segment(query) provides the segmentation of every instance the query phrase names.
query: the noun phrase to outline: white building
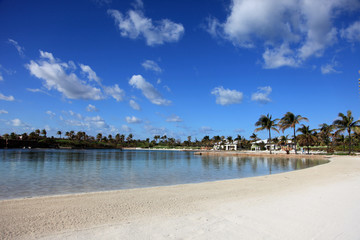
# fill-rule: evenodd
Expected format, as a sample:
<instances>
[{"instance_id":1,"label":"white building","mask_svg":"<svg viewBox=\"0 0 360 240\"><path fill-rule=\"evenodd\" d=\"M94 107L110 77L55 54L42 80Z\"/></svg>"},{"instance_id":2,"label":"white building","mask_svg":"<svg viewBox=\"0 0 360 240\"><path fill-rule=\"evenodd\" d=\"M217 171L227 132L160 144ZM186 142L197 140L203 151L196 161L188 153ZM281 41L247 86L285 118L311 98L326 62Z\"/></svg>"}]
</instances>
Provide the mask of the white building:
<instances>
[{"instance_id":1,"label":"white building","mask_svg":"<svg viewBox=\"0 0 360 240\"><path fill-rule=\"evenodd\" d=\"M266 140L258 140L254 142L252 142L251 149L253 151L260 151L261 149L261 145L264 144L264 148L267 150L279 150L283 148L281 147L285 147L279 144L271 143L269 143L268 139L264 139ZM287 142L286 146L289 147L294 148L294 143L293 145L292 140L287 140Z\"/></svg>"},{"instance_id":2,"label":"white building","mask_svg":"<svg viewBox=\"0 0 360 240\"><path fill-rule=\"evenodd\" d=\"M213 149L216 150L234 151L237 151L238 141L236 140L237 141L229 142L228 141L224 142L220 141L220 142L214 144L214 145Z\"/></svg>"}]
</instances>

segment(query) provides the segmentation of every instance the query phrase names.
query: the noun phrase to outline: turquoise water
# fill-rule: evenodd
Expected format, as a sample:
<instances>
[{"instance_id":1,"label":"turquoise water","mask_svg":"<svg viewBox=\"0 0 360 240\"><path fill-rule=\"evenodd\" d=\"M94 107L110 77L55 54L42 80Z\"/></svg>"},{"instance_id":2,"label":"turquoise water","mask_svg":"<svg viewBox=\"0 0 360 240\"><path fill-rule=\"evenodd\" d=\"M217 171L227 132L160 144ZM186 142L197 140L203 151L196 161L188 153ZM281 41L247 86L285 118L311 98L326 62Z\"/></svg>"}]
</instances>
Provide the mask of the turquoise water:
<instances>
[{"instance_id":1,"label":"turquoise water","mask_svg":"<svg viewBox=\"0 0 360 240\"><path fill-rule=\"evenodd\" d=\"M146 151L138 150L134 151L128 150L121 151L117 150L59 150L49 149L47 150L0 150L0 199L6 199L61 194L89 192L146 187L194 183L229 179L250 177L290 171L325 163L325 161L302 159L282 159L258 157L204 156L195 155L191 152L169 151Z\"/></svg>"}]
</instances>

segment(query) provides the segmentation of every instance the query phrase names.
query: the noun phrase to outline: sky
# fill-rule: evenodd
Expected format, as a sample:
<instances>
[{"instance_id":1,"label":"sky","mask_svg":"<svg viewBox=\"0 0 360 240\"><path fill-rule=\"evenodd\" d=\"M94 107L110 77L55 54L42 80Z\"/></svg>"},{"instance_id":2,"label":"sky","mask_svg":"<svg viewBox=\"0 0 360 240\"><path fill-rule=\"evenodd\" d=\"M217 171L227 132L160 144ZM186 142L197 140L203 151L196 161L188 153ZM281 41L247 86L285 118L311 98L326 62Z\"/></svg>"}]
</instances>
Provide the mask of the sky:
<instances>
[{"instance_id":1,"label":"sky","mask_svg":"<svg viewBox=\"0 0 360 240\"><path fill-rule=\"evenodd\" d=\"M273 118L280 118L288 111L307 117L311 128L318 128L321 123L331 124L337 117L339 112L352 111L356 120L360 117L359 71L360 67L360 0L206 0L192 1L136 0L128 1L107 0L49 1L1 0L0 8L0 134L30 132L36 129L46 129L49 136L56 136L57 131L85 131L88 135L105 134L133 134L136 139L152 138L156 135L164 135L185 141L188 135L200 140L206 135L231 136L235 138L238 134L247 138L254 132L254 125L261 115L271 114ZM258 132L258 137L267 138L267 132ZM289 129L284 134L293 135Z\"/></svg>"}]
</instances>

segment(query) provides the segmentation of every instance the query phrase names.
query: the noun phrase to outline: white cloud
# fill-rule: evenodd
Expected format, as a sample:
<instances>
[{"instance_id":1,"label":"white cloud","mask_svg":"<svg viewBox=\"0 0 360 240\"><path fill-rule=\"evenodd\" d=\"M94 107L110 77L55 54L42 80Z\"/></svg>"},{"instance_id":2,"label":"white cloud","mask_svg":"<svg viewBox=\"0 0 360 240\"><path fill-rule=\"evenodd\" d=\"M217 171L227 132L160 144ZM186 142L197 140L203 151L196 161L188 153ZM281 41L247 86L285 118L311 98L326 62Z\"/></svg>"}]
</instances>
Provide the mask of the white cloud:
<instances>
[{"instance_id":1,"label":"white cloud","mask_svg":"<svg viewBox=\"0 0 360 240\"><path fill-rule=\"evenodd\" d=\"M254 101L264 104L271 102L271 98L270 100L269 96L272 91L272 88L270 86L267 86L263 87L259 87L257 92L252 94L251 100Z\"/></svg>"},{"instance_id":2,"label":"white cloud","mask_svg":"<svg viewBox=\"0 0 360 240\"><path fill-rule=\"evenodd\" d=\"M56 114L49 110L45 112L47 113L45 114L49 115L50 118L53 118Z\"/></svg>"},{"instance_id":3,"label":"white cloud","mask_svg":"<svg viewBox=\"0 0 360 240\"><path fill-rule=\"evenodd\" d=\"M271 49L267 48L263 54L264 64L264 68L270 69L285 66L296 67L300 64L299 60L294 59L293 51L285 44L284 44L277 48Z\"/></svg>"},{"instance_id":4,"label":"white cloud","mask_svg":"<svg viewBox=\"0 0 360 240\"><path fill-rule=\"evenodd\" d=\"M131 100L130 99L129 104L131 107L132 108L135 110L141 110L141 109L140 105L133 100Z\"/></svg>"},{"instance_id":5,"label":"white cloud","mask_svg":"<svg viewBox=\"0 0 360 240\"><path fill-rule=\"evenodd\" d=\"M157 84L160 84L161 83L161 79L159 77L157 80Z\"/></svg>"},{"instance_id":6,"label":"white cloud","mask_svg":"<svg viewBox=\"0 0 360 240\"><path fill-rule=\"evenodd\" d=\"M100 84L101 82L101 80L91 68L90 66L86 65L80 64L81 70L86 74L88 79L91 81L95 81Z\"/></svg>"},{"instance_id":7,"label":"white cloud","mask_svg":"<svg viewBox=\"0 0 360 240\"><path fill-rule=\"evenodd\" d=\"M8 96L6 96L1 93L0 94L0 100L10 101L14 101L15 99L12 95Z\"/></svg>"},{"instance_id":8,"label":"white cloud","mask_svg":"<svg viewBox=\"0 0 360 240\"><path fill-rule=\"evenodd\" d=\"M338 42L338 29L334 26L333 22L341 13L348 12L360 7L360 4L354 0L320 0L316 1L302 0L232 0L230 7L230 12L225 21L221 22L215 18L208 18L208 22L207 31L213 36L219 37L231 41L235 46L247 48L260 47L264 48L263 58L265 62L264 67L271 68L276 68L284 66L289 66L296 67L311 56L321 57L326 49L334 44ZM352 32L356 33L357 25L347 31L344 30L343 36L352 40ZM275 63L270 62L275 59Z\"/></svg>"},{"instance_id":9,"label":"white cloud","mask_svg":"<svg viewBox=\"0 0 360 240\"><path fill-rule=\"evenodd\" d=\"M174 114L172 115L165 120L168 122L181 122L184 120L182 119L178 116Z\"/></svg>"},{"instance_id":10,"label":"white cloud","mask_svg":"<svg viewBox=\"0 0 360 240\"><path fill-rule=\"evenodd\" d=\"M125 91L119 88L118 84L115 84L115 85L111 87L103 86L104 92L108 95L112 97L117 101L123 101L123 99L125 95Z\"/></svg>"},{"instance_id":11,"label":"white cloud","mask_svg":"<svg viewBox=\"0 0 360 240\"><path fill-rule=\"evenodd\" d=\"M184 33L184 28L182 24L175 23L168 19L163 19L155 22L157 23L155 25L151 19L145 17L143 11L142 7L143 7L142 1L137 1L135 10L129 10L126 15L121 13L117 10L110 9L106 12L113 17L120 31L121 37L127 37L132 39L136 39L140 37L144 37L148 46L160 45L166 42L177 42L181 37Z\"/></svg>"},{"instance_id":12,"label":"white cloud","mask_svg":"<svg viewBox=\"0 0 360 240\"><path fill-rule=\"evenodd\" d=\"M0 81L3 81L4 80L2 75L0 71Z\"/></svg>"},{"instance_id":13,"label":"white cloud","mask_svg":"<svg viewBox=\"0 0 360 240\"><path fill-rule=\"evenodd\" d=\"M322 74L340 73L340 71L338 71L334 68L338 65L337 62L331 62L333 63L326 64L321 66L321 70Z\"/></svg>"},{"instance_id":14,"label":"white cloud","mask_svg":"<svg viewBox=\"0 0 360 240\"><path fill-rule=\"evenodd\" d=\"M10 120L10 124L15 127L25 126L26 124L19 119L17 117L16 119Z\"/></svg>"},{"instance_id":15,"label":"white cloud","mask_svg":"<svg viewBox=\"0 0 360 240\"><path fill-rule=\"evenodd\" d=\"M83 119L82 115L80 113L76 113L70 110L69 113L70 115L75 117L79 119Z\"/></svg>"},{"instance_id":16,"label":"white cloud","mask_svg":"<svg viewBox=\"0 0 360 240\"><path fill-rule=\"evenodd\" d=\"M85 117L85 125L89 127L87 128L95 128L93 127L100 129L105 128L109 128L108 124L106 123L104 119L103 120L100 116L96 116L94 117Z\"/></svg>"},{"instance_id":17,"label":"white cloud","mask_svg":"<svg viewBox=\"0 0 360 240\"><path fill-rule=\"evenodd\" d=\"M80 127L82 128L86 128L90 130L95 130L93 129L101 130L105 128L108 129L109 125L106 123L104 119L99 116L89 117L88 116L84 117L81 114L73 112L74 111L69 111L69 114L66 113L68 112L64 112L66 118L60 116L60 120L64 122L66 124L70 126Z\"/></svg>"},{"instance_id":18,"label":"white cloud","mask_svg":"<svg viewBox=\"0 0 360 240\"><path fill-rule=\"evenodd\" d=\"M236 104L241 103L243 98L243 93L235 90L225 89L221 86L213 89L211 93L212 94L216 96L216 103L221 105L225 105Z\"/></svg>"},{"instance_id":19,"label":"white cloud","mask_svg":"<svg viewBox=\"0 0 360 240\"><path fill-rule=\"evenodd\" d=\"M91 112L97 112L98 110L94 105L90 104L86 107L86 111Z\"/></svg>"},{"instance_id":20,"label":"white cloud","mask_svg":"<svg viewBox=\"0 0 360 240\"><path fill-rule=\"evenodd\" d=\"M159 105L170 105L171 101L164 99L160 93L156 90L152 84L148 82L140 75L133 75L129 81L129 84L134 87L141 90L144 96L154 104Z\"/></svg>"},{"instance_id":21,"label":"white cloud","mask_svg":"<svg viewBox=\"0 0 360 240\"><path fill-rule=\"evenodd\" d=\"M12 39L8 39L8 42L14 46L18 52L20 56L24 56L24 48L19 45L18 42Z\"/></svg>"},{"instance_id":22,"label":"white cloud","mask_svg":"<svg viewBox=\"0 0 360 240\"><path fill-rule=\"evenodd\" d=\"M40 89L36 89L26 88L26 90L32 92L37 93L38 92L43 93L47 95L51 95L50 94Z\"/></svg>"},{"instance_id":23,"label":"white cloud","mask_svg":"<svg viewBox=\"0 0 360 240\"><path fill-rule=\"evenodd\" d=\"M126 120L126 122L130 124L135 123L140 123L143 121L141 119L137 118L134 116L131 117L127 116L125 120Z\"/></svg>"},{"instance_id":24,"label":"white cloud","mask_svg":"<svg viewBox=\"0 0 360 240\"><path fill-rule=\"evenodd\" d=\"M66 97L70 99L88 99L97 100L104 99L100 89L89 85L85 83L81 80L73 73L67 73L66 70L69 66L67 63L61 62L55 59L51 53L40 51L40 55L41 59L36 62L32 60L26 66L29 70L31 74L40 79L44 80L43 84L48 90L55 89L60 92Z\"/></svg>"},{"instance_id":25,"label":"white cloud","mask_svg":"<svg viewBox=\"0 0 360 240\"><path fill-rule=\"evenodd\" d=\"M356 21L358 22L355 22L351 25L345 29L342 29L341 32L341 37L346 39L350 42L359 42L360 40L360 21Z\"/></svg>"},{"instance_id":26,"label":"white cloud","mask_svg":"<svg viewBox=\"0 0 360 240\"><path fill-rule=\"evenodd\" d=\"M101 85L101 80L90 66L80 64L81 72L84 76L84 73L88 79L87 81L78 77L74 72L77 68L73 61L66 62L62 62L54 57L52 53L40 51L40 59L36 61L31 60L29 64L25 64L31 74L38 78L43 80L44 87L49 90L54 89L63 94L66 98L73 99L99 100L103 99L107 96L111 96L118 101L122 101L125 94L124 90L120 89L118 85L110 86ZM36 92L43 92L42 90L34 89L28 89L29 91ZM93 84L98 85L96 88Z\"/></svg>"},{"instance_id":27,"label":"white cloud","mask_svg":"<svg viewBox=\"0 0 360 240\"><path fill-rule=\"evenodd\" d=\"M4 110L0 110L0 114L8 114L8 111Z\"/></svg>"},{"instance_id":28,"label":"white cloud","mask_svg":"<svg viewBox=\"0 0 360 240\"><path fill-rule=\"evenodd\" d=\"M142 65L146 70L150 70L160 73L162 72L162 70L156 62L151 60L145 60L142 64Z\"/></svg>"}]
</instances>

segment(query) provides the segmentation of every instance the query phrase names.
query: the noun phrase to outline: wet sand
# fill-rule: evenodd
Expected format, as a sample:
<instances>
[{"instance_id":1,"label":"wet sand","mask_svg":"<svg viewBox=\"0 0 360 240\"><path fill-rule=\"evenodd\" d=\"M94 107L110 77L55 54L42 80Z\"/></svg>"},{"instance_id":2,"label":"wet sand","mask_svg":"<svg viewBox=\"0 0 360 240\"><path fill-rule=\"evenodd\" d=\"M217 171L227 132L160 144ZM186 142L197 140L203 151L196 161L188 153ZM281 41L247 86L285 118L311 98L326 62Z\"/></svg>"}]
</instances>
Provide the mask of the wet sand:
<instances>
[{"instance_id":1,"label":"wet sand","mask_svg":"<svg viewBox=\"0 0 360 240\"><path fill-rule=\"evenodd\" d=\"M330 163L306 169L267 176L194 184L92 193L9 200L0 201L0 239L185 239L359 239L360 233L360 157L337 156L332 158Z\"/></svg>"}]
</instances>

